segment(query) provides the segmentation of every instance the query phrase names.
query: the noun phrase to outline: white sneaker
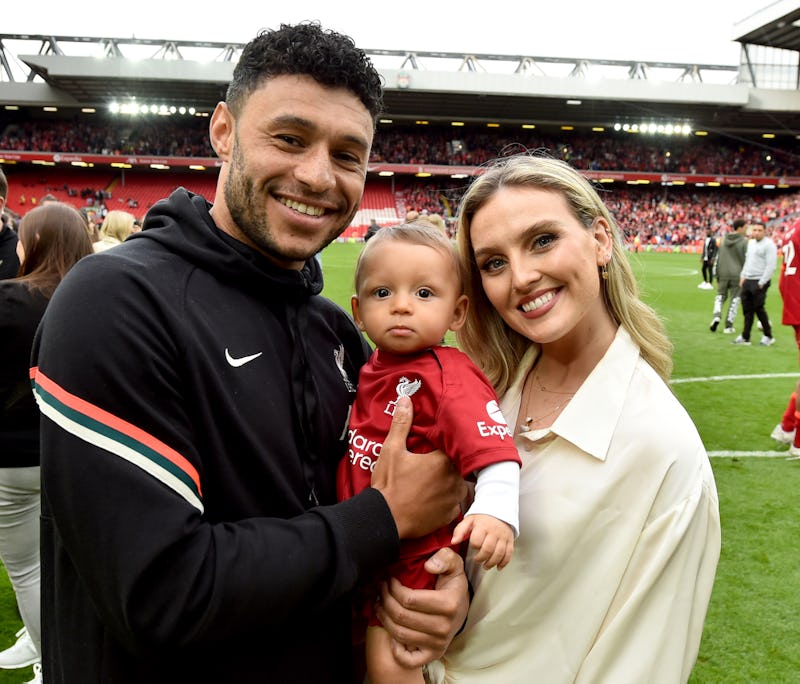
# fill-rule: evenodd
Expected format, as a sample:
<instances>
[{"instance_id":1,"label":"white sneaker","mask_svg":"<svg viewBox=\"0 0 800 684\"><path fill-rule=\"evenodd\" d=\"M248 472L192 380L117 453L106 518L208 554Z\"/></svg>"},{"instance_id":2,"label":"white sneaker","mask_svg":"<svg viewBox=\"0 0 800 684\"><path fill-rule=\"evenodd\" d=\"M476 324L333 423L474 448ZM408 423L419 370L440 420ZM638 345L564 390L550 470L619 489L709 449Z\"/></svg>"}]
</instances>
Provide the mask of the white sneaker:
<instances>
[{"instance_id":1,"label":"white sneaker","mask_svg":"<svg viewBox=\"0 0 800 684\"><path fill-rule=\"evenodd\" d=\"M796 447L793 443L788 450L789 455L785 460L800 460L800 447Z\"/></svg>"},{"instance_id":2,"label":"white sneaker","mask_svg":"<svg viewBox=\"0 0 800 684\"><path fill-rule=\"evenodd\" d=\"M740 335L731 343L738 345L750 346L751 342L750 341L743 338L744 337Z\"/></svg>"},{"instance_id":3,"label":"white sneaker","mask_svg":"<svg viewBox=\"0 0 800 684\"><path fill-rule=\"evenodd\" d=\"M43 684L42 668L39 663L34 663L33 668L33 679L29 680L22 684Z\"/></svg>"},{"instance_id":4,"label":"white sneaker","mask_svg":"<svg viewBox=\"0 0 800 684\"><path fill-rule=\"evenodd\" d=\"M773 337L763 336L760 342L761 347L762 346L769 346L773 345L775 341Z\"/></svg>"},{"instance_id":5,"label":"white sneaker","mask_svg":"<svg viewBox=\"0 0 800 684\"><path fill-rule=\"evenodd\" d=\"M15 634L18 638L15 644L4 651L0 652L0 668L7 669L13 669L25 667L40 662L40 657L32 641L26 628L24 627Z\"/></svg>"},{"instance_id":6,"label":"white sneaker","mask_svg":"<svg viewBox=\"0 0 800 684\"><path fill-rule=\"evenodd\" d=\"M770 436L773 439L783 444L792 444L794 438L795 432L794 430L789 432L783 430L780 422L773 430Z\"/></svg>"},{"instance_id":7,"label":"white sneaker","mask_svg":"<svg viewBox=\"0 0 800 684\"><path fill-rule=\"evenodd\" d=\"M732 326L726 326L723 332L725 333L723 334L734 334L735 332L735 328Z\"/></svg>"}]
</instances>

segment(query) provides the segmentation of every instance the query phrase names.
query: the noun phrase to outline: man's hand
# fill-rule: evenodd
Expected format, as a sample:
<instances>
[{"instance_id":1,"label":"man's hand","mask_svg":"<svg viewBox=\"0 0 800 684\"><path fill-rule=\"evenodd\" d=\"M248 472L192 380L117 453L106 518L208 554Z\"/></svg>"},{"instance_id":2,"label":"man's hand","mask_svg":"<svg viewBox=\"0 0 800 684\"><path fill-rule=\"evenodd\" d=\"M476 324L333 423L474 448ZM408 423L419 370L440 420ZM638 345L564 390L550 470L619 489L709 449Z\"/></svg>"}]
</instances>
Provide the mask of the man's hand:
<instances>
[{"instance_id":1,"label":"man's hand","mask_svg":"<svg viewBox=\"0 0 800 684\"><path fill-rule=\"evenodd\" d=\"M401 539L419 537L449 524L460 513L460 503L466 495L467 486L446 455L439 451L422 454L414 454L406 450L406 439L413 420L413 409L410 399L401 396L396 407L390 430L386 437L372 475L371 485L382 493L390 509Z\"/></svg>"},{"instance_id":2,"label":"man's hand","mask_svg":"<svg viewBox=\"0 0 800 684\"><path fill-rule=\"evenodd\" d=\"M392 638L393 655L398 662L408 668L420 667L440 657L465 621L469 605L468 585L462 558L450 548L442 548L425 563L425 570L438 576L434 590L417 590L409 589L393 578L383 585L380 600L376 607L377 616Z\"/></svg>"}]
</instances>

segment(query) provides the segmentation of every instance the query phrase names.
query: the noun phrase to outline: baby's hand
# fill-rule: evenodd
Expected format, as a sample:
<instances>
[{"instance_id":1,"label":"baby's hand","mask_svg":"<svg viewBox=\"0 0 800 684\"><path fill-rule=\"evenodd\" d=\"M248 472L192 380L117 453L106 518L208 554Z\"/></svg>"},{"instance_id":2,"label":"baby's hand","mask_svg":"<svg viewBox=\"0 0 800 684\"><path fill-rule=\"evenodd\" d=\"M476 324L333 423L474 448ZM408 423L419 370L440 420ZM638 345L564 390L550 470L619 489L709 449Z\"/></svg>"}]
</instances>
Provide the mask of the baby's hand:
<instances>
[{"instance_id":1,"label":"baby's hand","mask_svg":"<svg viewBox=\"0 0 800 684\"><path fill-rule=\"evenodd\" d=\"M510 525L492 516L484 514L472 514L465 517L455 528L451 543L458 544L468 537L470 546L477 551L473 560L487 569L497 566L499 570L504 568L510 561L514 546L514 531Z\"/></svg>"}]
</instances>

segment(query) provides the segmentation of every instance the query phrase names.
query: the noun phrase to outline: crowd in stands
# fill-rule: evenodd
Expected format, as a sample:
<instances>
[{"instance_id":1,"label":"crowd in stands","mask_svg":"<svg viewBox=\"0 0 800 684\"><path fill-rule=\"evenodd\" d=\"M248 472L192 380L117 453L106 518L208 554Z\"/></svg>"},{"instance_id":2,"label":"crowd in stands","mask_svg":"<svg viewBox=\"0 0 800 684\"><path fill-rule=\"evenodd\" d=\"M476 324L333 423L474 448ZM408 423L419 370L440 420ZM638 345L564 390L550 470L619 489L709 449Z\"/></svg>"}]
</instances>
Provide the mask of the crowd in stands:
<instances>
[{"instance_id":1,"label":"crowd in stands","mask_svg":"<svg viewBox=\"0 0 800 684\"><path fill-rule=\"evenodd\" d=\"M675 137L634 135L610 132L590 136L573 131L548 134L536 131L492 132L475 126L463 128L394 126L377 130L371 161L387 163L478 166L499 155L522 150L545 150L550 154L567 160L579 169L768 176L800 175L800 161L790 149L766 148L761 143L728 138ZM691 187L654 187L629 189L614 184L603 196L619 221L628 244L682 247L698 243L706 231L725 232L737 215L780 228L785 219L800 212L800 193L767 194L762 191L695 189ZM12 119L0 114L0 150L208 157L215 155L208 144L207 119L188 117L175 118L151 117L109 119L103 124L87 123L86 119ZM421 181L409 176L398 176L394 182L398 217L411 210L444 217L451 225L460 199L469 181L440 176ZM58 188L58 195L79 196L83 205L94 206L99 221L105 215L110 194L107 188L81 185L76 171L76 184ZM126 196L122 207L143 215L151 201L139 207L137 198ZM34 206L37 200L32 193L28 206Z\"/></svg>"},{"instance_id":2,"label":"crowd in stands","mask_svg":"<svg viewBox=\"0 0 800 684\"><path fill-rule=\"evenodd\" d=\"M0 150L25 151L37 151L113 155L138 155L196 157L211 157L215 156L208 140L208 119L187 117L176 121L167 121L146 117L102 125L90 124L81 119L44 121L40 120L20 120L4 125L0 119Z\"/></svg>"},{"instance_id":3,"label":"crowd in stands","mask_svg":"<svg viewBox=\"0 0 800 684\"><path fill-rule=\"evenodd\" d=\"M701 192L691 187L674 187L667 189L661 187L628 189L616 187L602 191L603 198L617 220L628 244L678 247L695 246L701 243L707 229L716 234L727 232L735 218L744 217L749 221L761 221L774 230L773 236L777 238L800 211L800 191L775 196L757 192L747 192L735 190L706 190ZM446 216L451 222L461 196L467 185L463 182L431 183L415 182L399 190L403 210L414 210Z\"/></svg>"},{"instance_id":4,"label":"crowd in stands","mask_svg":"<svg viewBox=\"0 0 800 684\"><path fill-rule=\"evenodd\" d=\"M800 174L800 158L792 150L724 136L705 137L689 136L666 137L616 132L588 135L573 131L548 134L527 131L515 132L513 137L505 133L469 132L454 134L453 130L406 128L378 131L373 147L371 160L391 163L433 164L477 166L505 153L523 150L547 150L551 155L565 160L578 169L618 171L627 170L689 174L707 174L788 176Z\"/></svg>"},{"instance_id":5,"label":"crowd in stands","mask_svg":"<svg viewBox=\"0 0 800 684\"><path fill-rule=\"evenodd\" d=\"M478 166L511 150L546 150L553 156L564 159L579 169L592 170L717 174L756 176L800 176L800 158L794 150L794 139L787 148L774 141L768 146L762 142L718 134L710 137L648 135L610 131L592 134L569 131L540 132L536 130L500 129L494 132L475 126L460 128L437 126L393 126L378 128L371 156L372 163L452 165ZM58 152L100 154L214 157L214 153L208 141L208 119L195 117L126 117L90 123L84 118L47 120L18 117L11 119L0 115L0 150Z\"/></svg>"}]
</instances>

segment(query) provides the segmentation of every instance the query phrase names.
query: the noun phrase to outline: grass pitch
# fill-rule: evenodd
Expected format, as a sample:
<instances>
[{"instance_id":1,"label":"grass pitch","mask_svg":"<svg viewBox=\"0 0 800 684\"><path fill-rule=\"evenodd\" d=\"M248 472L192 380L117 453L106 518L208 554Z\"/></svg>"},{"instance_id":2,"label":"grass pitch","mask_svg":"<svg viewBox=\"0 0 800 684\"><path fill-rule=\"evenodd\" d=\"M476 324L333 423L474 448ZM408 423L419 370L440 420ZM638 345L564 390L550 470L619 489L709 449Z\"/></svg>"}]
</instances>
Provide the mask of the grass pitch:
<instances>
[{"instance_id":1,"label":"grass pitch","mask_svg":"<svg viewBox=\"0 0 800 684\"><path fill-rule=\"evenodd\" d=\"M750 348L731 344L735 336L709 330L716 290L700 290L700 255L673 253L629 254L644 298L660 313L674 346L673 389L694 420L711 458L719 492L723 540L721 557L698 660L689 684L771 684L800 682L800 554L795 544L800 537L800 516L794 506L800 487L800 461L785 461L786 448L768 437L781 416L798 376L798 353L792 329L780 324L782 305L775 277L768 293L767 306L776 342L771 348L758 346L762 333L754 326ZM324 293L349 311L353 266L362 245L354 243L334 243L322 255L326 283ZM740 310L736 323L737 335L741 330L743 320Z\"/></svg>"},{"instance_id":2,"label":"grass pitch","mask_svg":"<svg viewBox=\"0 0 800 684\"><path fill-rule=\"evenodd\" d=\"M722 552L698 661L689 684L771 684L800 682L800 554L795 544L800 535L800 516L794 506L800 487L800 461L786 461L786 448L770 439L769 434L780 418L798 377L798 353L791 328L780 325L781 301L775 276L767 298L767 309L774 327L775 346L759 347L760 333L754 326L751 348L730 344L735 336L709 332L715 290L700 290L700 255L667 253L630 254L644 298L661 314L675 347L673 389L692 417L710 454L719 492L723 539ZM349 311L354 263L362 247L361 243L334 243L321 254L326 283L323 293ZM4 572L0 574L0 649L14 643L14 634L21 625L13 594ZM31 668L0 672L0 684L17 684L31 679ZM737 335L742 325L741 311L736 323Z\"/></svg>"}]
</instances>

